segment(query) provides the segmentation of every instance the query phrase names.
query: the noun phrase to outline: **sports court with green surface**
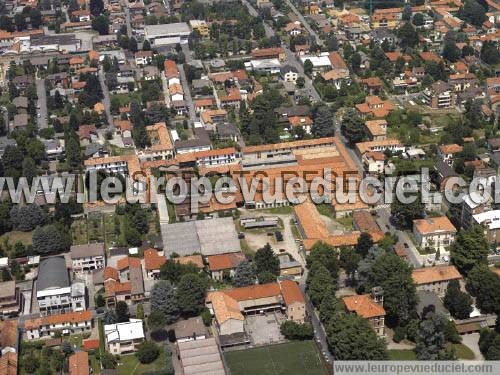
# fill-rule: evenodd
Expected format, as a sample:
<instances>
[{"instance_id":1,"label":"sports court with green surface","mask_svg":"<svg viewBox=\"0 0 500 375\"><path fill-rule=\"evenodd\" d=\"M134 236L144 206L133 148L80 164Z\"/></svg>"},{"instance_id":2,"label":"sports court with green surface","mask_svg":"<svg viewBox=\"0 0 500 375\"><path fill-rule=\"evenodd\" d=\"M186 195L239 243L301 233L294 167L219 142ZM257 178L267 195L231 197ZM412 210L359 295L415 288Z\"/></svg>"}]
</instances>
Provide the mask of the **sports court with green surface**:
<instances>
[{"instance_id":1,"label":"sports court with green surface","mask_svg":"<svg viewBox=\"0 0 500 375\"><path fill-rule=\"evenodd\" d=\"M324 375L328 374L317 347L313 341L297 341L287 343L249 349L245 350L231 351L224 354L226 362L230 370L231 375L301 375L305 374L312 375Z\"/></svg>"}]
</instances>

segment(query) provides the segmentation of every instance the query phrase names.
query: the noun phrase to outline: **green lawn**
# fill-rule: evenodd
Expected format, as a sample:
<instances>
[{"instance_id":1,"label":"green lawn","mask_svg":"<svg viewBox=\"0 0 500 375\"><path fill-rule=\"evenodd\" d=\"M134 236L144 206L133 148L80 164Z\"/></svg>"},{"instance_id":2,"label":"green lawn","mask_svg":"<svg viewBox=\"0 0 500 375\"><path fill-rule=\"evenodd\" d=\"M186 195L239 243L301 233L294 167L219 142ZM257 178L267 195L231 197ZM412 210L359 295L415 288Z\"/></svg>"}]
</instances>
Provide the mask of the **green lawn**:
<instances>
[{"instance_id":1,"label":"green lawn","mask_svg":"<svg viewBox=\"0 0 500 375\"><path fill-rule=\"evenodd\" d=\"M327 203L320 203L322 204L317 204L316 207L320 215L326 216L332 219L335 219L335 216L332 205Z\"/></svg>"},{"instance_id":2,"label":"green lawn","mask_svg":"<svg viewBox=\"0 0 500 375\"><path fill-rule=\"evenodd\" d=\"M159 356L156 360L149 364L141 364L137 358L134 354L121 356L118 364L117 369L118 375L125 375L142 374L149 371L158 370L165 368L166 359L165 358L165 350L162 349Z\"/></svg>"},{"instance_id":3,"label":"green lawn","mask_svg":"<svg viewBox=\"0 0 500 375\"><path fill-rule=\"evenodd\" d=\"M470 360L474 360L475 356L471 349L465 345L460 343L461 344L453 344L456 354L458 359Z\"/></svg>"},{"instance_id":4,"label":"green lawn","mask_svg":"<svg viewBox=\"0 0 500 375\"><path fill-rule=\"evenodd\" d=\"M416 360L416 355L414 351L410 349L391 349L393 350L388 350L389 358L391 360Z\"/></svg>"},{"instance_id":5,"label":"green lawn","mask_svg":"<svg viewBox=\"0 0 500 375\"><path fill-rule=\"evenodd\" d=\"M28 245L32 244L32 232L12 231L10 232L4 233L4 234L0 236L0 243L2 243L3 244L7 240L9 244L13 245L18 242L22 242L24 245Z\"/></svg>"},{"instance_id":6,"label":"green lawn","mask_svg":"<svg viewBox=\"0 0 500 375\"><path fill-rule=\"evenodd\" d=\"M263 212L265 213L278 215L280 214L291 214L292 212L292 207L290 206L283 206L281 207L277 207L266 209L258 210Z\"/></svg>"},{"instance_id":7,"label":"green lawn","mask_svg":"<svg viewBox=\"0 0 500 375\"><path fill-rule=\"evenodd\" d=\"M313 375L321 375L328 374L320 355L313 341L297 341L288 343L237 351L231 351L224 354L227 364L231 371L231 375L276 375L280 374L293 375L300 375L304 374Z\"/></svg>"}]
</instances>

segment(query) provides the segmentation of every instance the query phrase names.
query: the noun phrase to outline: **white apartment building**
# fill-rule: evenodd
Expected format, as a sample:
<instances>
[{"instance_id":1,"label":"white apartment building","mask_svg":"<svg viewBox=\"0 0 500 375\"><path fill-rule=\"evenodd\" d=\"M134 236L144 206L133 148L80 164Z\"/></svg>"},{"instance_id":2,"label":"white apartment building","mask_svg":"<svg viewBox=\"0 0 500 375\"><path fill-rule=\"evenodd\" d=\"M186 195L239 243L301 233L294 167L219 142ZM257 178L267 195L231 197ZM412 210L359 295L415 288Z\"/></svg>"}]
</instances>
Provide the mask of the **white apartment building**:
<instances>
[{"instance_id":1,"label":"white apartment building","mask_svg":"<svg viewBox=\"0 0 500 375\"><path fill-rule=\"evenodd\" d=\"M421 248L430 248L442 253L447 251L447 249L455 240L456 229L451 222L446 216L413 220L413 232L418 243Z\"/></svg>"},{"instance_id":2,"label":"white apartment building","mask_svg":"<svg viewBox=\"0 0 500 375\"><path fill-rule=\"evenodd\" d=\"M92 329L92 310L84 310L86 311L72 312L64 314L59 314L30 319L26 321L24 326L27 338L30 340L53 337L57 332L61 332L63 335L81 333L89 331Z\"/></svg>"},{"instance_id":3,"label":"white apartment building","mask_svg":"<svg viewBox=\"0 0 500 375\"><path fill-rule=\"evenodd\" d=\"M424 291L433 292L442 298L445 294L448 284L452 280L460 280L462 277L455 266L436 266L432 267L426 267L413 270L412 277L418 291Z\"/></svg>"},{"instance_id":4,"label":"white apartment building","mask_svg":"<svg viewBox=\"0 0 500 375\"><path fill-rule=\"evenodd\" d=\"M86 273L92 272L92 271L97 269L101 269L105 267L105 262L104 243L93 243L95 244L75 245L71 246L70 250L72 263L72 269L75 274Z\"/></svg>"},{"instance_id":5,"label":"white apartment building","mask_svg":"<svg viewBox=\"0 0 500 375\"><path fill-rule=\"evenodd\" d=\"M118 355L135 352L137 350L137 346L145 340L145 337L142 320L138 319L130 319L129 322L117 323L104 326L105 339L108 350L111 354Z\"/></svg>"},{"instance_id":6,"label":"white apartment building","mask_svg":"<svg viewBox=\"0 0 500 375\"><path fill-rule=\"evenodd\" d=\"M50 257L41 261L38 270L38 276L36 284L36 296L39 306L40 312L45 315L71 310L72 306L71 287L64 257Z\"/></svg>"}]
</instances>

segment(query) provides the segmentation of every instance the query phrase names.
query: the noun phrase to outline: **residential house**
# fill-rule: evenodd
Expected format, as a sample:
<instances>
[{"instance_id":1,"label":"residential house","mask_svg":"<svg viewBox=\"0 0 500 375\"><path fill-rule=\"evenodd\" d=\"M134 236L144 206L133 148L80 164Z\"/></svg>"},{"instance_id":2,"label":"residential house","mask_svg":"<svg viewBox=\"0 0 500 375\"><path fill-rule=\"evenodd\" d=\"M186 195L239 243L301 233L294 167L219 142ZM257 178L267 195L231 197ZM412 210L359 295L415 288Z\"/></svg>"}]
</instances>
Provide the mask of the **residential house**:
<instances>
[{"instance_id":1,"label":"residential house","mask_svg":"<svg viewBox=\"0 0 500 375\"><path fill-rule=\"evenodd\" d=\"M254 49L252 52L252 59L256 60L261 59L275 59L275 58L282 62L286 60L286 54L284 49L280 47L274 47L272 48Z\"/></svg>"},{"instance_id":2,"label":"residential house","mask_svg":"<svg viewBox=\"0 0 500 375\"><path fill-rule=\"evenodd\" d=\"M383 100L377 96L369 96L365 98L365 102L360 104L356 104L355 107L359 113L363 118L370 117L377 118L381 118L385 117L391 113L395 108L392 102L388 100Z\"/></svg>"},{"instance_id":3,"label":"residential house","mask_svg":"<svg viewBox=\"0 0 500 375\"><path fill-rule=\"evenodd\" d=\"M294 117L289 117L288 120L290 124L290 129L302 128L306 134L311 134L311 130L313 123L312 119L308 116L292 116Z\"/></svg>"},{"instance_id":4,"label":"residential house","mask_svg":"<svg viewBox=\"0 0 500 375\"><path fill-rule=\"evenodd\" d=\"M146 271L146 277L149 279L159 279L160 275L161 266L166 262L166 258L162 255L155 249L149 248L144 251L144 267Z\"/></svg>"},{"instance_id":5,"label":"residential house","mask_svg":"<svg viewBox=\"0 0 500 375\"><path fill-rule=\"evenodd\" d=\"M446 251L447 249L454 241L456 233L456 229L451 222L445 215L440 217L429 218L413 220L413 233L419 246L422 248L430 248L437 251L442 252Z\"/></svg>"},{"instance_id":6,"label":"residential house","mask_svg":"<svg viewBox=\"0 0 500 375\"><path fill-rule=\"evenodd\" d=\"M377 141L386 139L387 131L387 121L384 119L380 120L369 120L365 122L365 126L367 130L368 136L371 140Z\"/></svg>"},{"instance_id":7,"label":"residential house","mask_svg":"<svg viewBox=\"0 0 500 375\"><path fill-rule=\"evenodd\" d=\"M37 340L35 339L54 337L57 333L62 333L63 335L83 333L91 330L93 323L92 310L84 310L86 311L72 312L68 312L64 314L59 314L44 316L37 318L29 319L25 321L24 327L28 340Z\"/></svg>"},{"instance_id":8,"label":"residential house","mask_svg":"<svg viewBox=\"0 0 500 375\"><path fill-rule=\"evenodd\" d=\"M440 266L426 267L413 270L412 275L417 291L429 291L434 293L441 297L445 295L448 284L451 280L461 280L462 277L454 265L450 266Z\"/></svg>"},{"instance_id":9,"label":"residential house","mask_svg":"<svg viewBox=\"0 0 500 375\"><path fill-rule=\"evenodd\" d=\"M284 65L280 70L280 74L284 82L291 82L296 83L297 79L299 76L298 71L296 68L289 65Z\"/></svg>"},{"instance_id":10,"label":"residential house","mask_svg":"<svg viewBox=\"0 0 500 375\"><path fill-rule=\"evenodd\" d=\"M201 37L206 38L210 36L210 31L207 22L204 20L190 20L189 23L190 26L193 31L195 30L198 31Z\"/></svg>"},{"instance_id":11,"label":"residential house","mask_svg":"<svg viewBox=\"0 0 500 375\"><path fill-rule=\"evenodd\" d=\"M301 264L290 256L290 254L282 254L278 255L279 262L280 276L285 276L297 278L300 278L303 270Z\"/></svg>"},{"instance_id":12,"label":"residential house","mask_svg":"<svg viewBox=\"0 0 500 375\"><path fill-rule=\"evenodd\" d=\"M385 156L383 152L377 151L369 151L362 155L362 161L364 166L366 170L369 174L380 174L384 173L385 161Z\"/></svg>"},{"instance_id":13,"label":"residential house","mask_svg":"<svg viewBox=\"0 0 500 375\"><path fill-rule=\"evenodd\" d=\"M491 211L486 211L473 215L474 223L480 225L482 225L485 229L485 233L486 237L490 243L496 246L500 241L500 210L489 210Z\"/></svg>"},{"instance_id":14,"label":"residential house","mask_svg":"<svg viewBox=\"0 0 500 375\"><path fill-rule=\"evenodd\" d=\"M386 313L383 307L383 296L378 288L374 288L376 293L343 297L343 301L347 311L352 312L365 319L380 337L385 336L385 317Z\"/></svg>"},{"instance_id":15,"label":"residential house","mask_svg":"<svg viewBox=\"0 0 500 375\"><path fill-rule=\"evenodd\" d=\"M140 344L145 341L145 335L143 325L143 321L139 319L131 319L127 322L118 323L114 324L104 325L105 344L109 352L114 355L121 355L135 352Z\"/></svg>"},{"instance_id":16,"label":"residential house","mask_svg":"<svg viewBox=\"0 0 500 375\"><path fill-rule=\"evenodd\" d=\"M90 375L89 356L86 351L77 351L69 357L68 364L69 371L69 375Z\"/></svg>"},{"instance_id":17,"label":"residential house","mask_svg":"<svg viewBox=\"0 0 500 375\"><path fill-rule=\"evenodd\" d=\"M0 358L8 354L8 353L12 353L17 354L19 345L19 329L17 320L13 319L14 320L0 320ZM2 371L2 367L0 367L0 373L4 374Z\"/></svg>"},{"instance_id":18,"label":"residential house","mask_svg":"<svg viewBox=\"0 0 500 375\"><path fill-rule=\"evenodd\" d=\"M463 147L457 144L448 144L446 145L442 145L438 147L438 154L442 161L446 163L451 166L453 165L454 158L458 155L463 152Z\"/></svg>"},{"instance_id":19,"label":"residential house","mask_svg":"<svg viewBox=\"0 0 500 375\"><path fill-rule=\"evenodd\" d=\"M105 268L105 260L106 260L104 248L104 243L92 243L94 244L76 245L72 245L70 249L70 254L72 262L72 269L74 273L90 273L95 270Z\"/></svg>"},{"instance_id":20,"label":"residential house","mask_svg":"<svg viewBox=\"0 0 500 375\"><path fill-rule=\"evenodd\" d=\"M151 63L153 55L152 51L139 51L135 53L135 62L137 66L143 66L148 65Z\"/></svg>"},{"instance_id":21,"label":"residential house","mask_svg":"<svg viewBox=\"0 0 500 375\"><path fill-rule=\"evenodd\" d=\"M24 299L22 294L19 288L16 284L14 280L9 281L0 282L0 315L5 317L10 316L14 316L18 315L22 308Z\"/></svg>"},{"instance_id":22,"label":"residential house","mask_svg":"<svg viewBox=\"0 0 500 375\"><path fill-rule=\"evenodd\" d=\"M451 91L450 85L442 81L437 81L423 91L423 99L426 104L430 107L434 109L450 108L455 106L456 96L452 90Z\"/></svg>"},{"instance_id":23,"label":"residential house","mask_svg":"<svg viewBox=\"0 0 500 375\"><path fill-rule=\"evenodd\" d=\"M109 306L113 306L120 301L124 301L130 304L136 303L143 300L145 297L144 280L143 281L142 267L140 259L127 256L118 260L115 268L107 266L104 270L104 283L106 304Z\"/></svg>"},{"instance_id":24,"label":"residential house","mask_svg":"<svg viewBox=\"0 0 500 375\"><path fill-rule=\"evenodd\" d=\"M228 254L212 255L207 257L208 266L211 277L215 280L220 281L234 276L235 271L241 262L245 260L245 256L241 253L230 253Z\"/></svg>"}]
</instances>

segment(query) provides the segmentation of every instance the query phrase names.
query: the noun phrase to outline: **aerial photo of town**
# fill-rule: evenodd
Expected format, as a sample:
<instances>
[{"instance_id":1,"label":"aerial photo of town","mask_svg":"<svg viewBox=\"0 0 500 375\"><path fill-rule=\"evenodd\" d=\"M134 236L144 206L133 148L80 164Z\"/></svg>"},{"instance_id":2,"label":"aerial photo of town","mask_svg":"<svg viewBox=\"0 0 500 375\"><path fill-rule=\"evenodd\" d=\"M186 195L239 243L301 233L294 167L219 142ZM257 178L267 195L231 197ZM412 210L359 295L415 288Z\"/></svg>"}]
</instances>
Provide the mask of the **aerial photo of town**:
<instances>
[{"instance_id":1,"label":"aerial photo of town","mask_svg":"<svg viewBox=\"0 0 500 375\"><path fill-rule=\"evenodd\" d=\"M0 375L285 375L500 374L500 0L0 0Z\"/></svg>"}]
</instances>

